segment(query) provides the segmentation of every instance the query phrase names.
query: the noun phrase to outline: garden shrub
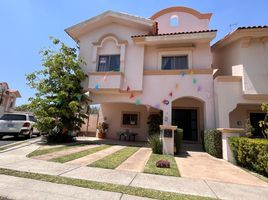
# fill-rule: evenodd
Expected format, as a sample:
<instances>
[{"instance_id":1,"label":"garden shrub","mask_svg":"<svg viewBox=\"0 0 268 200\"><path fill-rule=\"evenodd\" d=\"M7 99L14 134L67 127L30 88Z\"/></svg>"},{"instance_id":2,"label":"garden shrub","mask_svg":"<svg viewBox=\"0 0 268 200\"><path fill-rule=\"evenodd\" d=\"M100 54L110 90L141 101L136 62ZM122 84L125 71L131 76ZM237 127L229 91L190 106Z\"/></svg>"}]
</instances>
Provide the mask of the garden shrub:
<instances>
[{"instance_id":1,"label":"garden shrub","mask_svg":"<svg viewBox=\"0 0 268 200\"><path fill-rule=\"evenodd\" d=\"M174 133L174 140L175 150L175 154L178 154L180 150L183 137L183 129L179 129L179 127Z\"/></svg>"},{"instance_id":2,"label":"garden shrub","mask_svg":"<svg viewBox=\"0 0 268 200\"><path fill-rule=\"evenodd\" d=\"M160 134L154 134L150 136L149 135L148 143L151 148L152 148L152 152L156 154L162 154L162 146L163 148L162 140L160 138Z\"/></svg>"},{"instance_id":3,"label":"garden shrub","mask_svg":"<svg viewBox=\"0 0 268 200\"><path fill-rule=\"evenodd\" d=\"M254 139L242 137L230 137L229 139L229 143L233 153L233 155L238 165L248 169L251 170L255 171L267 177L268 177L268 140L266 139Z\"/></svg>"},{"instance_id":4,"label":"garden shrub","mask_svg":"<svg viewBox=\"0 0 268 200\"><path fill-rule=\"evenodd\" d=\"M206 130L204 133L204 147L206 152L213 156L218 158L222 158L222 137L221 132L215 129L210 129L212 130Z\"/></svg>"},{"instance_id":5,"label":"garden shrub","mask_svg":"<svg viewBox=\"0 0 268 200\"><path fill-rule=\"evenodd\" d=\"M158 160L156 163L156 167L161 168L170 168L170 162L167 160Z\"/></svg>"}]
</instances>

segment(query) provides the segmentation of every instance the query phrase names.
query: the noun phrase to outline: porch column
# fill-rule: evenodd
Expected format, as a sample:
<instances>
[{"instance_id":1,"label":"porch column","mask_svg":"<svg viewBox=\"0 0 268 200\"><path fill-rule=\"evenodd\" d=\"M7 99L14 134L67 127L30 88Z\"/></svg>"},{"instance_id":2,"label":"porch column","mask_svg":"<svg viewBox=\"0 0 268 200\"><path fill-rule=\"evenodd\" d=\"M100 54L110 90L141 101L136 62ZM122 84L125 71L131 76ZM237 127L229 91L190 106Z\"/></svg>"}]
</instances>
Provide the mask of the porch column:
<instances>
[{"instance_id":1,"label":"porch column","mask_svg":"<svg viewBox=\"0 0 268 200\"><path fill-rule=\"evenodd\" d=\"M168 105L164 105L163 110L163 125L171 125L172 121L172 104L170 101Z\"/></svg>"}]
</instances>

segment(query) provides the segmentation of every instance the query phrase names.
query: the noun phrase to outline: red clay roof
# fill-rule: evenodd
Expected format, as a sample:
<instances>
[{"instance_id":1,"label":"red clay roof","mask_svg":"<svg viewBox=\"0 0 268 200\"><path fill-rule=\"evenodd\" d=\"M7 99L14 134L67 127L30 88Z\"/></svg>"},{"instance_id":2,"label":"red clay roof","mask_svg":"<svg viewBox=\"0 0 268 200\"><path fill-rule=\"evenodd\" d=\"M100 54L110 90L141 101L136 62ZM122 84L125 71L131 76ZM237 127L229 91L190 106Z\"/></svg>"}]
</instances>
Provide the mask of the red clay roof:
<instances>
[{"instance_id":1,"label":"red clay roof","mask_svg":"<svg viewBox=\"0 0 268 200\"><path fill-rule=\"evenodd\" d=\"M137 35L131 36L132 38L141 37L155 36L159 36L174 35L188 34L203 33L211 32L215 32L218 30L201 30L203 31L198 31L182 32L167 33L157 34L153 34Z\"/></svg>"},{"instance_id":2,"label":"red clay roof","mask_svg":"<svg viewBox=\"0 0 268 200\"><path fill-rule=\"evenodd\" d=\"M238 27L237 30L246 29L253 29L264 28L268 28L268 26L266 25L262 26L250 26Z\"/></svg>"}]
</instances>

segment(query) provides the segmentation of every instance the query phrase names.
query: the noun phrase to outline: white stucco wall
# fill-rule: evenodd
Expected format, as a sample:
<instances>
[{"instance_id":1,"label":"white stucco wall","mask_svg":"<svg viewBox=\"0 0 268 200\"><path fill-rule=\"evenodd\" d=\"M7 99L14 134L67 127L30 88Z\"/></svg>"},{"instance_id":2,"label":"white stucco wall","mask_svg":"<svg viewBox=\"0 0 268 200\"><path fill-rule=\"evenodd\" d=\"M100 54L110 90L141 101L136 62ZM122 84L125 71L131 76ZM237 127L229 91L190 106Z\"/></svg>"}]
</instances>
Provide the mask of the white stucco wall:
<instances>
[{"instance_id":1,"label":"white stucco wall","mask_svg":"<svg viewBox=\"0 0 268 200\"><path fill-rule=\"evenodd\" d=\"M124 72L124 79L128 81L129 86L134 90L141 90L143 82L143 67L144 47L141 45L135 45L130 37L133 35L146 34L147 31L137 29L123 25L115 23L111 23L94 30L83 35L79 37L80 54L82 58L84 58L86 65L81 68L87 73L96 71L96 63L92 62L92 60L97 59L92 57L93 55L93 42L98 42L101 37L107 34L114 34L118 39L127 41L125 53L124 69L123 74ZM99 54L118 54L119 50L114 48L113 41L108 41L103 48L99 50ZM85 81L88 82L88 80Z\"/></svg>"}]
</instances>

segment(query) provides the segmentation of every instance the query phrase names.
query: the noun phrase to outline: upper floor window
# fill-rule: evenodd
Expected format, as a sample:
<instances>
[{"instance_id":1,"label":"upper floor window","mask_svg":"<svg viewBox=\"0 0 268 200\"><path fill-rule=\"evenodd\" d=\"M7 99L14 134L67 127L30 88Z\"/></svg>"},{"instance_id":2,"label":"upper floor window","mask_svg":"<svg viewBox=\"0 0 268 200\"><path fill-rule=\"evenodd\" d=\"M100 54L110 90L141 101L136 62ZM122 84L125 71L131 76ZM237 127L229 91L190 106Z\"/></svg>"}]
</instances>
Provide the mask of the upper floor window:
<instances>
[{"instance_id":1,"label":"upper floor window","mask_svg":"<svg viewBox=\"0 0 268 200\"><path fill-rule=\"evenodd\" d=\"M101 55L99 56L98 65L98 70L96 70L100 72L115 71L120 71L120 55Z\"/></svg>"},{"instance_id":2,"label":"upper floor window","mask_svg":"<svg viewBox=\"0 0 268 200\"><path fill-rule=\"evenodd\" d=\"M182 55L178 56L163 56L162 59L162 64L161 66L162 70L166 70L179 69L188 69L188 55Z\"/></svg>"}]
</instances>

